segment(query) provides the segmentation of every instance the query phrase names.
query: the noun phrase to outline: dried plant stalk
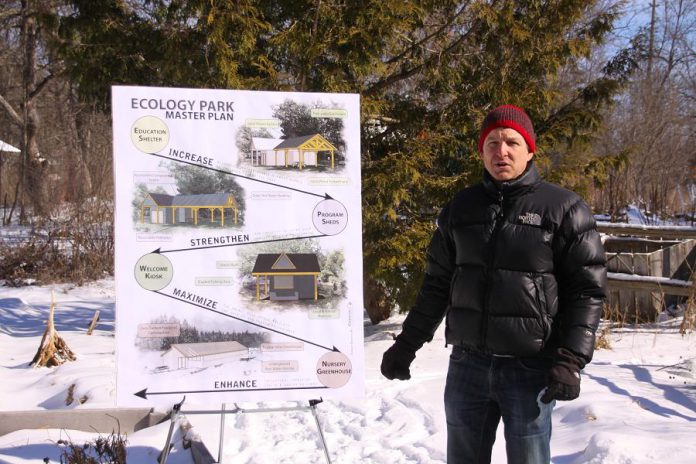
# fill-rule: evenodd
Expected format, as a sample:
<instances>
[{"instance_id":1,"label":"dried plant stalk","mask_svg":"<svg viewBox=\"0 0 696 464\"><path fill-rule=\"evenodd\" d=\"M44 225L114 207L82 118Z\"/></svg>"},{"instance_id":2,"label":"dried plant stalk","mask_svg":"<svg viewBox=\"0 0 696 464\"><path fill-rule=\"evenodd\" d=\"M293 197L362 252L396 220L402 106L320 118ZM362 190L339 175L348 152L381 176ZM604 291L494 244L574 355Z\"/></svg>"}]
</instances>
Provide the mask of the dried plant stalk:
<instances>
[{"instance_id":1,"label":"dried plant stalk","mask_svg":"<svg viewBox=\"0 0 696 464\"><path fill-rule=\"evenodd\" d=\"M72 361L76 359L75 355L64 340L58 334L55 328L54 321L55 300L53 290L51 293L51 302L48 321L39 347L33 359L30 364L36 367L51 367L60 365L68 361Z\"/></svg>"}]
</instances>

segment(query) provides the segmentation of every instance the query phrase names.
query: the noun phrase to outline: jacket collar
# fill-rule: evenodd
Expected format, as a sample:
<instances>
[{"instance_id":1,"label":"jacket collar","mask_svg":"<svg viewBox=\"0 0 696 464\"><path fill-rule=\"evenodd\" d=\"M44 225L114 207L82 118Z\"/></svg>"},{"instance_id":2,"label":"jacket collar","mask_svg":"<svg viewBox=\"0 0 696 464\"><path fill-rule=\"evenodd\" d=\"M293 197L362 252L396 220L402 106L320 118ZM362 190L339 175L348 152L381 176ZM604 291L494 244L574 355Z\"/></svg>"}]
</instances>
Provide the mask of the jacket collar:
<instances>
[{"instance_id":1,"label":"jacket collar","mask_svg":"<svg viewBox=\"0 0 696 464\"><path fill-rule=\"evenodd\" d=\"M494 179L485 169L482 183L487 194L497 197L502 194L508 197L516 196L532 189L541 182L541 178L536 168L534 161L531 160L522 174L516 178L508 181L501 182Z\"/></svg>"}]
</instances>

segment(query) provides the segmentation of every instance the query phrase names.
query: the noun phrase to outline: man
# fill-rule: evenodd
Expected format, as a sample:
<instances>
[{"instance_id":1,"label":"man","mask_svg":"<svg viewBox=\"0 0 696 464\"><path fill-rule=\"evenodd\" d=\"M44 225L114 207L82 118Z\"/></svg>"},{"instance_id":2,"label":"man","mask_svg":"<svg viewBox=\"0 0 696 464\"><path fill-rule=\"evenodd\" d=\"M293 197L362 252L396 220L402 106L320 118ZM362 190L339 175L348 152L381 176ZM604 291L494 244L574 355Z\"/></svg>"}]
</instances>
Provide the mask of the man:
<instances>
[{"instance_id":1,"label":"man","mask_svg":"<svg viewBox=\"0 0 696 464\"><path fill-rule=\"evenodd\" d=\"M453 345L444 394L448 436L447 452L449 464L489 463L499 421L503 419L508 463L550 463L551 413L556 400L573 400L580 394L580 370L592 359L595 337L605 295L606 275L604 252L590 208L577 194L540 179L532 157L537 147L532 122L522 108L506 105L491 110L481 125L478 147L485 169L483 182L459 192L441 211L428 251L426 274L414 307L410 311L394 344L384 354L380 371L389 379L409 380L410 366L419 347L431 340L438 325L446 315L446 344Z\"/></svg>"}]
</instances>

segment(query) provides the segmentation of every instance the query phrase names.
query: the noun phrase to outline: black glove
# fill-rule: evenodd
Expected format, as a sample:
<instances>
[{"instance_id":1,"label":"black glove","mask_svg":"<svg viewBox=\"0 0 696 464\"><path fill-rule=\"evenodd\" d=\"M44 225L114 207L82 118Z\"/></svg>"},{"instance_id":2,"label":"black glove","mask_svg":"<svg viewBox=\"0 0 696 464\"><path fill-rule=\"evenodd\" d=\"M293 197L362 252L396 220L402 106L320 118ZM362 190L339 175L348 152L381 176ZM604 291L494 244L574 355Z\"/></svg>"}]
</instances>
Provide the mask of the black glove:
<instances>
[{"instance_id":1,"label":"black glove","mask_svg":"<svg viewBox=\"0 0 696 464\"><path fill-rule=\"evenodd\" d=\"M415 358L415 350L407 343L397 337L395 342L383 355L381 366L381 372L383 376L390 380L396 379L403 380L407 380L411 378L409 367Z\"/></svg>"},{"instance_id":2,"label":"black glove","mask_svg":"<svg viewBox=\"0 0 696 464\"><path fill-rule=\"evenodd\" d=\"M557 351L557 356L550 370L548 384L546 389L540 400L542 403L547 404L554 400L568 401L578 398L580 391L580 371L583 365L582 360L568 350L560 347Z\"/></svg>"}]
</instances>

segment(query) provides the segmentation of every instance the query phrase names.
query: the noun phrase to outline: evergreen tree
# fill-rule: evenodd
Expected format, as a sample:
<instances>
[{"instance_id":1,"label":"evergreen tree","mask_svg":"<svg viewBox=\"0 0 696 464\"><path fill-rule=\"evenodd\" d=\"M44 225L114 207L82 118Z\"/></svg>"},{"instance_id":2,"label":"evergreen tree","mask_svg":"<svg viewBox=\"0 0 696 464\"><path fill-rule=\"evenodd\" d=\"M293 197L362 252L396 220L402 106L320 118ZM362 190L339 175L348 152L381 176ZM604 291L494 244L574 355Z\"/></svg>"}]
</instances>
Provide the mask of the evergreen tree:
<instances>
[{"instance_id":1,"label":"evergreen tree","mask_svg":"<svg viewBox=\"0 0 696 464\"><path fill-rule=\"evenodd\" d=\"M536 156L544 172L555 174L552 179L571 187L593 161L588 152L579 150L601 123L602 107L608 105L625 80L625 73L607 71L597 79L569 88L556 80L560 71L577 66L607 34L616 15L616 9L596 9L596 2L564 1L501 1L470 4L463 8L456 25L431 48L446 55L434 64L424 51L417 81L422 85L409 85L408 100L401 89L382 93L382 117L363 126L364 222L366 304L374 322L384 318L394 304L406 311L414 300L424 268L423 253L433 229L437 211L455 191L476 181L483 173L476 147L479 122L492 107L508 102L526 108L536 125L539 149ZM372 97L376 84L365 92ZM411 77L401 85L407 85L415 78Z\"/></svg>"},{"instance_id":2,"label":"evergreen tree","mask_svg":"<svg viewBox=\"0 0 696 464\"><path fill-rule=\"evenodd\" d=\"M522 0L518 1L388 0L367 3L360 0L227 1L103 0L71 0L72 12L63 18L61 51L83 97L107 107L109 84L119 83L298 91L353 92L361 95L365 303L373 323L386 318L395 306L406 311L413 302L424 270L424 254L439 207L457 190L478 180L482 172L476 149L478 125L486 112L498 104L511 103L527 109L538 131L538 159L557 181L575 186L593 164L590 151L580 148L600 126L602 109L619 89L625 74L607 71L593 80L569 86L559 78L560 72L577 66L604 39L617 15L617 4L593 0Z\"/></svg>"}]
</instances>

